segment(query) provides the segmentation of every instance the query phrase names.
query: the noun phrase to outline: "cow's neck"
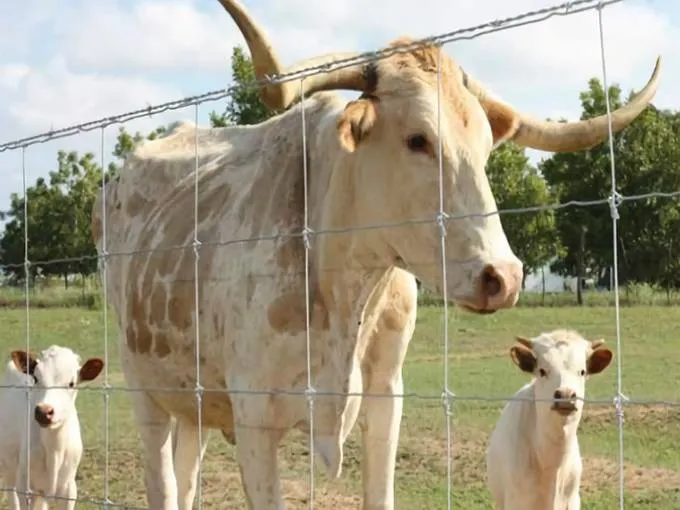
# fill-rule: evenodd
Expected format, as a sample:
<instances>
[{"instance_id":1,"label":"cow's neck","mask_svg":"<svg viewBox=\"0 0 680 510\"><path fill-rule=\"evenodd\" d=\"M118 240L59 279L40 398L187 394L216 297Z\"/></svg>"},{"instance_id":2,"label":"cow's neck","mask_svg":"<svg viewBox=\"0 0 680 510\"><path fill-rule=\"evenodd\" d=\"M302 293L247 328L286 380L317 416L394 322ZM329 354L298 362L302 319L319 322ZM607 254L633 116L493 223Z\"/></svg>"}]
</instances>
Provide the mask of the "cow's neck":
<instances>
[{"instance_id":1,"label":"cow's neck","mask_svg":"<svg viewBox=\"0 0 680 510\"><path fill-rule=\"evenodd\" d=\"M541 466L545 469L553 470L558 469L570 450L575 446L577 439L577 429L580 416L574 417L565 423L562 418L557 415L552 411L548 411L537 416L535 422L536 432L534 435L535 451Z\"/></svg>"},{"instance_id":2,"label":"cow's neck","mask_svg":"<svg viewBox=\"0 0 680 510\"><path fill-rule=\"evenodd\" d=\"M316 220L315 230L330 232L315 237L314 264L321 294L330 313L337 318L340 327L344 334L352 334L353 327L358 324L365 306L378 282L391 265L377 247L380 231L376 229L351 229L366 222L358 214L357 200L361 191L357 187L357 159L355 155L345 152L337 142L337 135L334 122L327 132L320 135L326 137L323 144L324 152L315 154L319 159L316 163L310 189L314 194L312 201L315 207L313 214Z\"/></svg>"},{"instance_id":3,"label":"cow's neck","mask_svg":"<svg viewBox=\"0 0 680 510\"><path fill-rule=\"evenodd\" d=\"M337 141L336 124L334 120L317 129L310 140L308 183L310 228L322 234L313 236L310 281L314 282L328 315L328 335L314 335L314 341L325 342L320 350L326 353L322 369L316 371L315 384L317 390L332 393L333 397L326 396L315 404L315 442L324 464L331 474L338 475L342 460L342 445L357 417L361 398L346 395L360 393L363 389L359 359L365 346L364 328L371 329L364 321L367 309L366 305L388 267L380 258L369 242L377 235L375 230L345 231L358 224L356 216L355 156L342 151Z\"/></svg>"}]
</instances>

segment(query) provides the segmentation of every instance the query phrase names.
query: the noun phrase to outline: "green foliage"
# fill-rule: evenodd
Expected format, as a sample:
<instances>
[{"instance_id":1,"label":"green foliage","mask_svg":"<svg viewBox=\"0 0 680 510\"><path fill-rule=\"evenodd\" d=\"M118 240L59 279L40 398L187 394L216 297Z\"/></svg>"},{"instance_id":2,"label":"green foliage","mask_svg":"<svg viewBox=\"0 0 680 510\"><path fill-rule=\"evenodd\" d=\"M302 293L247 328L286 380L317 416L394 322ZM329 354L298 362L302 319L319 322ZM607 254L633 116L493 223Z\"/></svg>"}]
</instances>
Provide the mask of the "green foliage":
<instances>
[{"instance_id":1,"label":"green foliage","mask_svg":"<svg viewBox=\"0 0 680 510\"><path fill-rule=\"evenodd\" d=\"M256 79L253 65L251 60L240 46L235 46L232 53L231 66L234 86L224 113L220 115L214 111L209 115L212 127L224 127L230 125L243 125L256 124L269 118L278 113L267 108L259 98L259 88L251 85Z\"/></svg>"},{"instance_id":2,"label":"green foliage","mask_svg":"<svg viewBox=\"0 0 680 510\"><path fill-rule=\"evenodd\" d=\"M524 149L511 142L502 145L492 152L487 165L487 175L499 210L551 205L555 203L555 199L551 194L544 180L538 173L536 168L529 164ZM525 275L545 265L553 257L561 253L559 239L557 233L554 214L552 210L534 212L514 213L501 213L501 221L511 246L525 266Z\"/></svg>"},{"instance_id":3,"label":"green foliage","mask_svg":"<svg viewBox=\"0 0 680 510\"><path fill-rule=\"evenodd\" d=\"M618 241L620 282L646 282L676 288L680 285L679 247L674 238L680 224L680 213L676 200L651 198L624 202L619 208ZM680 140L677 135L680 125L677 113L664 112L650 106L627 128L614 136L617 191L626 197L662 190L678 190L680 185ZM609 267L613 264L612 235L612 220L608 205L592 207L570 207L562 210L557 218L557 228L561 240L566 249L554 268L564 274L575 274L578 266L582 228L586 229L583 253L584 266L596 276L607 282ZM576 200L600 200L609 196L611 187L611 166L608 143L606 142L589 150L555 155L539 164L541 172L561 202ZM591 79L588 90L580 94L584 119L606 113L604 88L598 80ZM610 90L612 109L621 106L621 89L613 85Z\"/></svg>"},{"instance_id":4,"label":"green foliage","mask_svg":"<svg viewBox=\"0 0 680 510\"><path fill-rule=\"evenodd\" d=\"M102 182L116 176L121 164L139 142L164 136L173 126L160 126L149 134L131 133L121 127L112 153L115 158L104 172L94 155L62 150L57 153L56 169L27 189L29 218L24 218L24 203L20 196L13 194L0 247L1 261L16 282L24 276L24 230L28 230L30 275L34 281L37 276L62 278L68 287L67 275L76 273L86 277L96 271L97 259L90 233L90 219L94 197ZM551 210L501 214L501 220L511 245L525 265L525 273L533 272L555 259L554 268L563 274L575 275L580 268L604 282L609 280L608 271L612 264L612 223L607 204L596 207L566 207L556 213ZM493 151L487 164L487 173L499 210L543 206L571 201L601 200L610 194L611 176L608 145L604 143L589 150L555 155L542 161L537 168L530 164L523 148L509 142ZM680 286L680 247L674 236L680 229L680 210L676 201L663 198L623 202L619 209L618 247L620 280L629 290L636 284L664 290L668 296ZM649 107L626 129L615 136L617 190L626 197L661 190L680 190L680 113ZM210 113L212 127L260 123L278 113L267 108L260 99L258 89L250 85L256 78L252 62L242 47L234 47L231 60L234 89L224 114ZM603 84L592 78L580 96L583 120L606 112ZM618 86L611 86L612 109L622 105L622 92Z\"/></svg>"}]
</instances>

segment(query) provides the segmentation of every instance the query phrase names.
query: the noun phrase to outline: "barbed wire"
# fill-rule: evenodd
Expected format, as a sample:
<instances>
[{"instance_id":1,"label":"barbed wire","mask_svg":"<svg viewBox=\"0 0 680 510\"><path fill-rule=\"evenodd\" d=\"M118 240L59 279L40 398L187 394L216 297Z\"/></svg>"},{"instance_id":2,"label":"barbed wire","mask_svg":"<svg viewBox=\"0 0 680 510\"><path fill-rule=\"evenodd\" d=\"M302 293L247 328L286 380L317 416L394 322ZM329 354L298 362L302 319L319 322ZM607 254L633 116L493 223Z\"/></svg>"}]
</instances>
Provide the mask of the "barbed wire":
<instances>
[{"instance_id":1,"label":"barbed wire","mask_svg":"<svg viewBox=\"0 0 680 510\"><path fill-rule=\"evenodd\" d=\"M0 152L26 147L95 130L170 111L231 97L235 91L245 88L257 88L305 78L314 75L332 72L337 70L387 58L396 54L409 52L428 45L441 45L457 41L475 39L482 36L523 26L543 22L555 16L568 16L597 9L601 9L609 5L620 3L625 0L574 0L541 9L527 11L517 15L487 22L477 25L419 39L412 43L361 53L357 56L341 59L334 62L310 67L293 72L283 73L254 80L238 86L232 86L156 105L149 106L75 125L45 132L35 135L0 144Z\"/></svg>"}]
</instances>

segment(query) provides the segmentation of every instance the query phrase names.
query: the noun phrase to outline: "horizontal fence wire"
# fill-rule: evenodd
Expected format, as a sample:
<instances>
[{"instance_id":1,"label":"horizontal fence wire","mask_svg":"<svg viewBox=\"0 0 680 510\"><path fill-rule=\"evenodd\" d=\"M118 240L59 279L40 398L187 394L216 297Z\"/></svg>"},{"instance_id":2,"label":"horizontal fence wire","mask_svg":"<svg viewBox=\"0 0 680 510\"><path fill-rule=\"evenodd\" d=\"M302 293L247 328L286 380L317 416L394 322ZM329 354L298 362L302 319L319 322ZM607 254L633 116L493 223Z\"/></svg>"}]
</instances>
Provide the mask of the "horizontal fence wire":
<instances>
[{"instance_id":1,"label":"horizontal fence wire","mask_svg":"<svg viewBox=\"0 0 680 510\"><path fill-rule=\"evenodd\" d=\"M323 229L308 230L298 229L287 232L278 232L264 235L225 240L204 240L200 242L202 246L225 247L241 244L264 241L272 241L309 236L333 235L390 228L399 228L430 224L436 226L441 222L445 223L473 218L503 215L557 211L569 208L611 205L611 197L584 201L580 200L572 200L561 203L512 208L503 208L484 213L456 214L445 213L443 218L439 217L380 223ZM149 249L110 251L100 254L27 261L23 263L0 264L0 268L23 268L26 264L34 266L47 266L51 264L60 264L93 261L104 258L121 257L194 249L194 240L188 243ZM653 192L630 195L624 195L617 193L615 198L618 203L627 203L658 198L672 199L680 197L680 190L668 192Z\"/></svg>"},{"instance_id":2,"label":"horizontal fence wire","mask_svg":"<svg viewBox=\"0 0 680 510\"><path fill-rule=\"evenodd\" d=\"M409 392L393 393L349 392L339 392L320 390L314 390L315 397L325 396L332 397L339 396L381 398L394 398L424 400L441 400L442 392ZM274 389L248 390L201 387L201 393L206 394L277 396L277 395L307 397L309 391L305 389ZM559 401L559 399L534 397L529 399L510 395L493 396L477 394L466 395L462 394L451 394L450 399L460 401L500 402L513 401L550 402ZM196 392L195 388L140 386L131 387L110 385L107 391L126 393L145 392L155 393L192 394ZM642 405L647 406L680 407L680 400L673 400L628 397L624 400L626 405ZM587 397L575 399L584 403L602 405L615 404L611 398L594 398ZM103 388L92 386L79 388L79 392L101 392ZM10 388L26 390L26 386L12 385L0 385L0 388ZM67 386L50 386L51 389L62 388L67 390ZM28 387L29 392L38 390Z\"/></svg>"},{"instance_id":3,"label":"horizontal fence wire","mask_svg":"<svg viewBox=\"0 0 680 510\"><path fill-rule=\"evenodd\" d=\"M173 250L194 249L198 265L198 248L209 246L231 246L248 242L271 241L299 237L308 242L310 236L331 235L367 230L403 227L428 224L445 228L445 222L487 216L563 210L570 207L621 206L628 203L656 198L674 199L680 196L680 191L644 193L624 196L616 191L611 126L609 137L613 182L610 196L599 199L582 201L576 200L555 204L503 209L487 213L459 215L444 213L442 199L439 213L435 218L417 219L397 223L354 226L341 228L310 230L307 225L299 231L279 232L249 238L198 242L198 225L191 243L161 249L108 252L104 243L104 254L35 261L28 260L28 231L25 232L25 259L23 263L0 265L0 269L24 267L26 300L26 349L30 346L29 283L30 267L99 260L105 264L111 257L155 253ZM358 56L290 73L285 73L252 81L247 87L260 87L267 84L278 84L365 63L432 44L441 45L456 41L473 39L492 33L541 22L555 16L565 16L592 10L600 11L607 6L624 0L575 0L470 27L420 39L411 44L363 53ZM448 389L448 360L457 356L448 352L447 319L444 326L444 392L403 392L386 394L367 392L330 392L311 387L311 379L307 379L307 387L299 389L236 390L219 388L215 389L201 386L198 379L195 388L139 387L117 386L110 384L106 373L103 387L81 387L80 392L106 392L106 443L108 451L108 397L111 392L195 393L200 405L202 395L207 393L261 395L289 395L309 399L311 390L314 397L333 396L414 399L442 402L444 396L444 406L456 402L503 402L524 400L554 402L556 399L522 398L515 395L495 396L454 393ZM230 97L236 88L230 87L79 124L0 144L0 152L22 149L22 156L28 147L98 129L102 129L102 169L104 168L103 143L103 130L109 126L192 106L196 107L195 121L198 122L198 105ZM617 368L617 396L609 399L580 398L583 403L610 405L617 414L625 406L650 405L680 408L680 401L639 398L620 393L620 364ZM103 500L79 497L72 500L108 508L143 509L148 507L117 503L110 500L107 457L106 464L106 494ZM615 286L617 317L617 346L620 347L618 281ZM0 384L0 388L24 389L28 393L37 389L32 387ZM26 170L23 158L24 198L26 194ZM200 367L198 345L196 341L196 371ZM198 317L198 290L195 291L195 312ZM310 491L313 497L314 477L310 474ZM198 287L198 271L195 267L194 285ZM616 221L614 218L614 247L616 247ZM103 188L116 184L102 180ZM195 178L198 174L198 156L196 156ZM70 499L47 495L47 499ZM201 503L199 482L198 494L199 508ZM307 330L309 330L309 308L307 314ZM450 490L451 471L447 473ZM28 200L24 201L25 218ZM8 488L0 488L0 492L9 492ZM309 400L311 414L314 402ZM603 68L604 73L604 49L602 48ZM608 117L611 114L607 97ZM621 508L623 508L623 493L621 492ZM452 503L449 489L449 509ZM452 431L447 430L448 442ZM309 338L306 352L309 356ZM623 492L623 480L619 488Z\"/></svg>"}]
</instances>

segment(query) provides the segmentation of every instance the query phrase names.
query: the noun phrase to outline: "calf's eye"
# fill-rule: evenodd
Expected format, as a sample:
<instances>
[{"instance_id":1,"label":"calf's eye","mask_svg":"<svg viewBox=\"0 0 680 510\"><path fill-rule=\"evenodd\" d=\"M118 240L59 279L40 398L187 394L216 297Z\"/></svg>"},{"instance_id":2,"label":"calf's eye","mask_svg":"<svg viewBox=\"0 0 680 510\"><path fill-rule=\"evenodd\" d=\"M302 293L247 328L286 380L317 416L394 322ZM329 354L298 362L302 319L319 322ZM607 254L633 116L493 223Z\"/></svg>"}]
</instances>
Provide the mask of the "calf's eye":
<instances>
[{"instance_id":1,"label":"calf's eye","mask_svg":"<svg viewBox=\"0 0 680 510\"><path fill-rule=\"evenodd\" d=\"M74 387L74 383L73 381L69 383L69 387L72 388Z\"/></svg>"},{"instance_id":2,"label":"calf's eye","mask_svg":"<svg viewBox=\"0 0 680 510\"><path fill-rule=\"evenodd\" d=\"M580 373L581 376L585 376L586 372L585 370L581 370Z\"/></svg>"},{"instance_id":3,"label":"calf's eye","mask_svg":"<svg viewBox=\"0 0 680 510\"><path fill-rule=\"evenodd\" d=\"M541 377L545 377L547 376L547 372L543 369L539 369L539 374Z\"/></svg>"}]
</instances>

